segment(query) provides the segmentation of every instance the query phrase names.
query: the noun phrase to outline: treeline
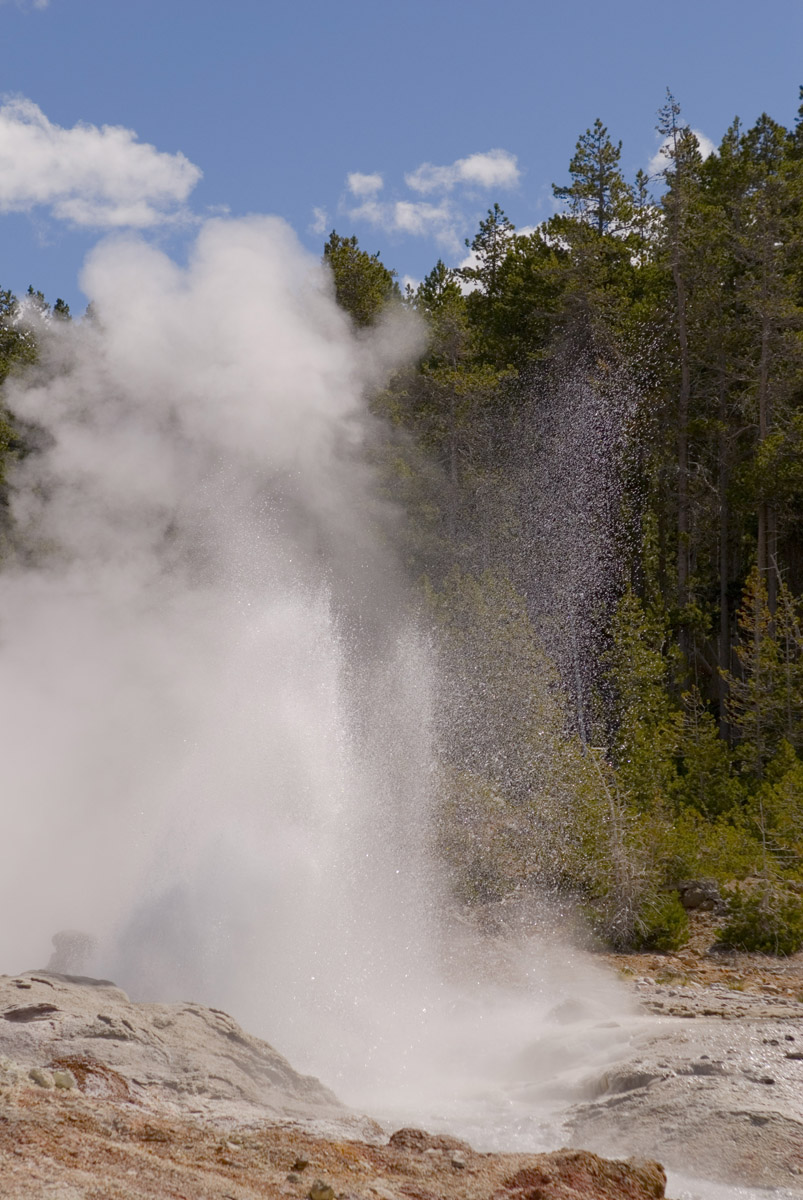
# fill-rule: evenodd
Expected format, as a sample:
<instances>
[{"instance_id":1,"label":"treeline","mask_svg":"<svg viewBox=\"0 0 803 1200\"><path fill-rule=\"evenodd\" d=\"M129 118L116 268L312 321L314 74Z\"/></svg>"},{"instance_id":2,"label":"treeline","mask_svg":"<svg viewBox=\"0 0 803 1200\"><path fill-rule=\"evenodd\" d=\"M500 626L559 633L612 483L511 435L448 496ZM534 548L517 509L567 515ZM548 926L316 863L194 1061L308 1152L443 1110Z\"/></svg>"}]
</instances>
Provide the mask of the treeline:
<instances>
[{"instance_id":1,"label":"treeline","mask_svg":"<svg viewBox=\"0 0 803 1200\"><path fill-rule=\"evenodd\" d=\"M70 319L70 308L60 297L52 306L47 302L43 293L30 285L22 303L10 290L0 289L0 398L3 383L12 372L22 370L34 363L37 357L37 339L35 327L38 323ZM7 508L6 475L9 462L26 451L26 439L22 430L17 427L6 409L0 401L0 509ZM7 528L7 520L0 518L0 547ZM26 319L25 309L33 310L34 320Z\"/></svg>"},{"instance_id":2,"label":"treeline","mask_svg":"<svg viewBox=\"0 0 803 1200\"><path fill-rule=\"evenodd\" d=\"M749 947L784 952L803 944L803 282L803 106L792 130L764 115L749 129L734 120L716 153L706 157L670 95L658 116L664 162L656 177L624 178L620 147L599 119L578 139L565 182L553 188L561 210L533 231L519 233L498 205L491 207L470 244L471 264L455 271L439 260L418 288L401 293L394 272L352 238L332 233L324 249L339 302L361 329L404 309L414 312L428 333L426 352L372 399L378 433L372 444L379 481L405 516L401 550L439 647L439 802L435 834L457 898L468 904L497 906L536 887L582 908L603 937L620 946L671 946L683 941L686 919L675 887L690 876L748 883L731 896L727 938ZM35 337L10 293L0 291L0 379L36 358ZM0 420L0 459L25 452L25 436L7 417ZM26 300L53 321L70 315L31 289Z\"/></svg>"},{"instance_id":3,"label":"treeline","mask_svg":"<svg viewBox=\"0 0 803 1200\"><path fill-rule=\"evenodd\" d=\"M682 940L685 919L672 887L690 875L763 881L731 899L731 932L747 920L759 948L780 950L803 941L803 916L794 895L803 876L803 108L792 130L763 115L748 129L735 119L716 152L706 158L670 94L657 119L664 161L656 177L624 178L620 147L599 119L578 140L565 183L553 188L561 210L534 231L519 234L498 204L489 210L470 246L471 265L454 270L439 261L418 288L401 297L392 270L334 232L325 248L341 303L361 326L376 321L393 304L411 307L428 324L429 348L416 368L400 373L374 405L397 433L384 443L384 479L408 514L406 554L412 575L423 579L441 632L448 682L442 698L446 854L452 859L456 888L468 899L500 899L539 880L583 899L604 935L625 946Z\"/></svg>"}]
</instances>

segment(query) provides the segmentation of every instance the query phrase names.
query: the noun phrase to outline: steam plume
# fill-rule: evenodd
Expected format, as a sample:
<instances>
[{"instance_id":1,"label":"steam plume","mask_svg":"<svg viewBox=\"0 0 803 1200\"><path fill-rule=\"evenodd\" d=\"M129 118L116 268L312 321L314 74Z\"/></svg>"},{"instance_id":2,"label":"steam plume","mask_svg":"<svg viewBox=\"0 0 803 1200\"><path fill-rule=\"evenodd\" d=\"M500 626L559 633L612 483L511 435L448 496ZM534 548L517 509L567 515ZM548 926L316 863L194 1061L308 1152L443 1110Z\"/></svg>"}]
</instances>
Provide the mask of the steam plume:
<instances>
[{"instance_id":1,"label":"steam plume","mask_svg":"<svg viewBox=\"0 0 803 1200\"><path fill-rule=\"evenodd\" d=\"M403 586L390 549L394 514L379 507L364 448L373 434L362 396L414 347L416 331L402 322L358 340L334 302L329 279L279 220L258 218L204 225L186 269L136 239L109 241L95 250L84 272L95 315L79 324L53 322L36 371L15 383L8 398L33 447L12 477L13 553L0 574L3 769L6 800L0 970L46 965L56 930L72 930L65 944L100 945L92 971L110 976L138 998L193 999L224 1008L355 1104L408 1106L423 1117L422 1104L453 1106L482 1088L519 1086L515 1055L577 975L564 948L553 963L543 938L534 957L530 924L506 946L485 945L469 932L440 937L444 906L428 852L432 767L429 649L406 611Z\"/></svg>"},{"instance_id":2,"label":"steam plume","mask_svg":"<svg viewBox=\"0 0 803 1200\"><path fill-rule=\"evenodd\" d=\"M360 456L369 429L362 395L410 345L414 332L386 329L359 343L334 303L328 278L278 219L206 224L185 270L139 240L110 241L95 250L84 272L94 318L52 330L37 374L14 386L9 402L39 445L18 467L12 484L17 558L0 576L6 805L4 908L20 917L3 923L2 965L9 970L47 962L51 934L67 925L101 938L101 967L139 994L241 1005L243 994L258 995L258 1025L283 1027L281 1012L314 999L323 975L326 1005L336 1004L344 973L332 960L347 955L352 976L381 975L371 918L355 911L358 896L376 887L376 912L391 904L402 945L420 916L411 907L425 826L427 730L424 653L396 601L395 564L374 533L370 478ZM404 873L395 859L399 825L406 825Z\"/></svg>"}]
</instances>

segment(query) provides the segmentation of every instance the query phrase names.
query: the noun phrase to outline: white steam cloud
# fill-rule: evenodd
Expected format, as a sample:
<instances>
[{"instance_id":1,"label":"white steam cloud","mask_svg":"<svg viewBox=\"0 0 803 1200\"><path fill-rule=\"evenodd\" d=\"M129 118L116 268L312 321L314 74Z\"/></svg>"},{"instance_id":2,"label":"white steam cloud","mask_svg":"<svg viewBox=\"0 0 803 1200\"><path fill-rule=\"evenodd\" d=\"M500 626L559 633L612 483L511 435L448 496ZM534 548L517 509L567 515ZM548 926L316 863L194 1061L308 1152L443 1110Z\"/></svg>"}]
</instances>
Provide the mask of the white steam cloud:
<instances>
[{"instance_id":1,"label":"white steam cloud","mask_svg":"<svg viewBox=\"0 0 803 1200\"><path fill-rule=\"evenodd\" d=\"M0 576L5 823L0 903L10 918L0 927L0 971L46 965L55 930L73 926L98 936L102 950L94 966L140 995L217 1000L312 1064L318 1035L297 1014L344 1004L343 1038L356 1017L354 992L334 997L344 964L381 991L384 971L403 963L420 932L428 751L425 655L403 613L392 557L375 535L372 510L382 521L361 447L370 430L362 394L410 349L415 329L386 327L359 341L333 298L330 275L276 218L207 222L186 270L136 238L111 240L94 251L83 276L95 315L79 324L53 322L38 371L8 390L7 401L36 445L14 474L12 547ZM395 871L403 843L405 873Z\"/></svg>"},{"instance_id":2,"label":"white steam cloud","mask_svg":"<svg viewBox=\"0 0 803 1200\"><path fill-rule=\"evenodd\" d=\"M137 998L190 999L223 1007L354 1104L427 1115L481 1095L510 1124L510 1095L526 1094L540 1050L519 1067L515 1057L548 1021L548 1009L578 986L570 955L546 949L530 919L507 950L451 928L429 853L432 785L430 653L408 612L391 550L395 516L378 502L369 462L373 430L363 398L417 343L408 318L358 337L334 302L332 280L279 219L255 218L204 224L186 269L135 237L110 239L92 254L83 278L94 316L79 323L51 322L36 369L6 388L6 401L25 428L30 451L12 473L12 519L0 581L0 726L3 730L4 858L0 881L0 971L47 967L54 932L70 927L97 936L100 950L88 970L114 979Z\"/></svg>"},{"instance_id":3,"label":"white steam cloud","mask_svg":"<svg viewBox=\"0 0 803 1200\"><path fill-rule=\"evenodd\" d=\"M97 126L81 123L68 130L51 122L36 104L24 98L8 99L0 108L0 212L29 212L38 207L49 209L53 216L74 225L101 228L149 228L173 219L202 175L200 170L181 153L169 154L136 140L135 132L119 126Z\"/></svg>"}]
</instances>

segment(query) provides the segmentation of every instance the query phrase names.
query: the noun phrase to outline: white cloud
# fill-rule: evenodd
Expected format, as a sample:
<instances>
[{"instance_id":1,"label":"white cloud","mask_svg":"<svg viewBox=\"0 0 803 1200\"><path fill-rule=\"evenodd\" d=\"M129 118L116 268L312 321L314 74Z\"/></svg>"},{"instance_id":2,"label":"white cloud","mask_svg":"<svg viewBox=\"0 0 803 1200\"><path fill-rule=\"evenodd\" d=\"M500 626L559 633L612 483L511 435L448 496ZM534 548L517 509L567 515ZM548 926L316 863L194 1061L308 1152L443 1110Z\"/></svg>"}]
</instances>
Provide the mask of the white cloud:
<instances>
[{"instance_id":1,"label":"white cloud","mask_svg":"<svg viewBox=\"0 0 803 1200\"><path fill-rule=\"evenodd\" d=\"M0 108L0 212L28 212L37 207L49 208L54 216L75 225L108 228L130 227L146 228L171 220L201 177L201 170L180 153L171 154L158 151L153 145L137 142L135 133L123 127L79 124L68 130L50 122L35 102L22 98L7 100Z\"/></svg>"},{"instance_id":2,"label":"white cloud","mask_svg":"<svg viewBox=\"0 0 803 1200\"><path fill-rule=\"evenodd\" d=\"M0 4L8 2L12 2L19 8L23 10L30 8L40 10L48 8L50 0L0 0Z\"/></svg>"},{"instance_id":3,"label":"white cloud","mask_svg":"<svg viewBox=\"0 0 803 1200\"><path fill-rule=\"evenodd\" d=\"M446 166L438 166L428 163L421 164L418 168L405 176L405 181L412 190L426 194L433 192L448 192L460 184L473 186L485 189L497 187L505 188L514 186L519 182L520 176L516 156L502 149L494 149L484 153L476 153Z\"/></svg>"},{"instance_id":4,"label":"white cloud","mask_svg":"<svg viewBox=\"0 0 803 1200\"><path fill-rule=\"evenodd\" d=\"M670 138L665 138L649 162L647 168L648 175L653 176L661 174L667 167L669 161L666 152L670 143ZM712 140L699 130L691 130L696 139L703 159L707 159L711 154L716 153L716 147Z\"/></svg>"},{"instance_id":5,"label":"white cloud","mask_svg":"<svg viewBox=\"0 0 803 1200\"><path fill-rule=\"evenodd\" d=\"M400 231L416 235L423 235L451 225L453 214L448 204L434 205L424 202L398 201L393 204L392 208L394 227Z\"/></svg>"},{"instance_id":6,"label":"white cloud","mask_svg":"<svg viewBox=\"0 0 803 1200\"><path fill-rule=\"evenodd\" d=\"M464 253L464 232L471 222L458 203L448 195L459 185L471 188L508 187L517 183L520 177L516 157L507 151L497 149L484 153L477 153L456 161L447 167L424 163L403 178L412 192L424 195L434 193L433 199L409 198L381 198L379 194L385 185L381 174L350 173L347 178L348 190L357 202L350 208L347 201L341 208L351 220L364 222L387 233L430 238L448 254L456 257Z\"/></svg>"},{"instance_id":7,"label":"white cloud","mask_svg":"<svg viewBox=\"0 0 803 1200\"><path fill-rule=\"evenodd\" d=\"M713 141L706 136L705 134L698 130L692 130L698 142L699 149L704 160L716 152L716 147Z\"/></svg>"},{"instance_id":8,"label":"white cloud","mask_svg":"<svg viewBox=\"0 0 803 1200\"><path fill-rule=\"evenodd\" d=\"M392 219L391 215L392 205L381 203L370 198L358 206L347 210L348 216L355 220L363 220L376 227L388 229L392 227Z\"/></svg>"},{"instance_id":9,"label":"white cloud","mask_svg":"<svg viewBox=\"0 0 803 1200\"><path fill-rule=\"evenodd\" d=\"M369 199L347 213L353 220L363 220L376 227L392 233L401 233L416 236L432 236L438 244L451 251L459 251L461 243L455 226L463 220L446 200L437 205L422 201L397 201L384 203L373 199Z\"/></svg>"},{"instance_id":10,"label":"white cloud","mask_svg":"<svg viewBox=\"0 0 803 1200\"><path fill-rule=\"evenodd\" d=\"M383 188L384 183L382 175L378 173L365 174L358 172L352 172L347 177L347 184L350 192L357 198L373 196Z\"/></svg>"},{"instance_id":11,"label":"white cloud","mask_svg":"<svg viewBox=\"0 0 803 1200\"><path fill-rule=\"evenodd\" d=\"M309 226L309 230L312 234L321 235L327 231L329 220L327 210L317 206L313 208L313 219Z\"/></svg>"},{"instance_id":12,"label":"white cloud","mask_svg":"<svg viewBox=\"0 0 803 1200\"><path fill-rule=\"evenodd\" d=\"M477 253L473 250L469 250L467 254L462 260L457 263L456 269L475 269L479 264L479 259ZM478 289L478 283L474 280L467 280L457 277L458 284L463 294L466 295Z\"/></svg>"}]
</instances>

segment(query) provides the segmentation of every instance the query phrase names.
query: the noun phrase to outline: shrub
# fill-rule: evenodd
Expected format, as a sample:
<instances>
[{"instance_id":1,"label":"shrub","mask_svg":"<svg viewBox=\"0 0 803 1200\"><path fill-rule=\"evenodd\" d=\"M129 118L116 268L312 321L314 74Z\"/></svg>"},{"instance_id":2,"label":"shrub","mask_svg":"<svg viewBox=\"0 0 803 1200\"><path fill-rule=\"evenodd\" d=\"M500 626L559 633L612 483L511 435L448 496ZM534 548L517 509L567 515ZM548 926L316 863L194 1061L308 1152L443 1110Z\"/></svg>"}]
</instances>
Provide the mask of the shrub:
<instances>
[{"instance_id":1,"label":"shrub","mask_svg":"<svg viewBox=\"0 0 803 1200\"><path fill-rule=\"evenodd\" d=\"M666 952L677 949L688 941L689 931L689 923L687 914L675 892L665 892L654 897L644 908L637 923L636 940L638 948Z\"/></svg>"},{"instance_id":2,"label":"shrub","mask_svg":"<svg viewBox=\"0 0 803 1200\"><path fill-rule=\"evenodd\" d=\"M793 954L803 947L803 900L771 883L764 883L759 887L749 892L737 889L727 898L726 922L716 937L720 944L730 948L784 956Z\"/></svg>"},{"instance_id":3,"label":"shrub","mask_svg":"<svg viewBox=\"0 0 803 1200\"><path fill-rule=\"evenodd\" d=\"M732 879L742 879L761 870L763 857L762 844L754 829L737 813L708 820L695 808L682 806L671 823L660 826L654 821L652 844L665 873L667 884L674 884L685 878L703 876L716 878L721 885Z\"/></svg>"}]
</instances>

